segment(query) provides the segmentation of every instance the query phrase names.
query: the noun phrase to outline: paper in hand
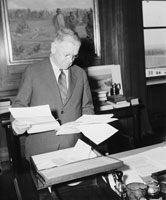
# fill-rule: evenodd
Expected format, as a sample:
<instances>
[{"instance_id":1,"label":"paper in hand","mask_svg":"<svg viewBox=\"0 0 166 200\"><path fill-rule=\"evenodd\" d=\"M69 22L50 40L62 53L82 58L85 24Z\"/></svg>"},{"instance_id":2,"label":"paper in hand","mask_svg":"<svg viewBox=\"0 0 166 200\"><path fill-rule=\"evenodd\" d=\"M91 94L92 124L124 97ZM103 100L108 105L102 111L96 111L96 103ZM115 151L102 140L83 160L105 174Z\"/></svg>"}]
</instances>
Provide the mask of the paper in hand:
<instances>
[{"instance_id":1,"label":"paper in hand","mask_svg":"<svg viewBox=\"0 0 166 200\"><path fill-rule=\"evenodd\" d=\"M33 133L47 131L52 130L56 130L60 125L58 121L54 118L51 112L49 105L43 105L41 106L27 107L9 108L9 110L14 118L19 121L20 120L21 122L25 122L25 124L30 124L30 127L27 132L30 134Z\"/></svg>"}]
</instances>

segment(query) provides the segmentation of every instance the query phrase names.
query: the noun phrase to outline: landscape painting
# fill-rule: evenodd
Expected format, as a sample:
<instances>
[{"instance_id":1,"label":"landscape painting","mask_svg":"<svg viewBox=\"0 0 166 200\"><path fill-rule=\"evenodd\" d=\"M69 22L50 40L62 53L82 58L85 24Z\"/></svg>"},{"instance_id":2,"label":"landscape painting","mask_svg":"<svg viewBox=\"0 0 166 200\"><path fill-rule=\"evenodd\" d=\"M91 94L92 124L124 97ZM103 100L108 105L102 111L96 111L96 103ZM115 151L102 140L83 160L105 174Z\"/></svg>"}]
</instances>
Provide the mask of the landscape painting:
<instances>
[{"instance_id":1,"label":"landscape painting","mask_svg":"<svg viewBox=\"0 0 166 200\"><path fill-rule=\"evenodd\" d=\"M94 45L94 53L99 57L99 26L97 16L97 0L46 0L48 1L40 0L2 0L2 13L4 13L3 19L4 31L7 52L9 64L21 64L27 62L33 62L36 60L41 59L48 56L50 52L50 45L53 40L56 33L60 28L64 27L69 28L77 32L81 39L85 39Z\"/></svg>"}]
</instances>

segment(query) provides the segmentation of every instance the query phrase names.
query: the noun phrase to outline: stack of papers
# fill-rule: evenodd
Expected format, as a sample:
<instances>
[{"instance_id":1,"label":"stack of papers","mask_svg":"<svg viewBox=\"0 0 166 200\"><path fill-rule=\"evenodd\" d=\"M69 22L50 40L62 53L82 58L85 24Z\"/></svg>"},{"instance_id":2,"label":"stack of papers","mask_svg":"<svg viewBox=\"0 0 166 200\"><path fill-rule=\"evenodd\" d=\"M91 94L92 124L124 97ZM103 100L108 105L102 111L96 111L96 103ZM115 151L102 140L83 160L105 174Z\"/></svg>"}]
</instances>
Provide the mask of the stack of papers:
<instances>
[{"instance_id":1,"label":"stack of papers","mask_svg":"<svg viewBox=\"0 0 166 200\"><path fill-rule=\"evenodd\" d=\"M52 130L57 130L58 127L60 127L60 125L58 121L54 118L51 112L49 105L45 105L41 106L15 108L9 108L9 110L14 118L26 124L30 124L30 127L27 132L30 134L34 133L47 131Z\"/></svg>"}]
</instances>

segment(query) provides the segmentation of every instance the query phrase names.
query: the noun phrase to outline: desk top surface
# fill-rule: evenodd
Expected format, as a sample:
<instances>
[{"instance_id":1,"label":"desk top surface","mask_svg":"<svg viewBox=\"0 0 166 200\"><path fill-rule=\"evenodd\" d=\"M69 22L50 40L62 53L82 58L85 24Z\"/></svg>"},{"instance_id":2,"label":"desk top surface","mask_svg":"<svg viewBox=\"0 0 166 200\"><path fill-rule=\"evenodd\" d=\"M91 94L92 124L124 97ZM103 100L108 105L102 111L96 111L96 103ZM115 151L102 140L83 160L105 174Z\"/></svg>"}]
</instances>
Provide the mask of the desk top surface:
<instances>
[{"instance_id":1,"label":"desk top surface","mask_svg":"<svg viewBox=\"0 0 166 200\"><path fill-rule=\"evenodd\" d=\"M164 159L163 158L163 153L165 153L166 149L166 144L165 142L161 142L163 143L160 143L144 147L132 150L119 153L111 155L113 157L121 160L125 163L124 164L122 171L124 170L124 173L126 173L124 168L128 169L128 174L130 170L130 169L134 169L141 178L146 182L153 181L152 174L158 172L165 170L166 160Z\"/></svg>"},{"instance_id":2,"label":"desk top surface","mask_svg":"<svg viewBox=\"0 0 166 200\"><path fill-rule=\"evenodd\" d=\"M144 152L155 148L158 147L165 145L166 145L166 143L162 142L164 143L160 143L152 145L151 145L144 147L131 150L118 153L110 155L110 156L118 159L129 156L134 155L139 153L143 153Z\"/></svg>"}]
</instances>

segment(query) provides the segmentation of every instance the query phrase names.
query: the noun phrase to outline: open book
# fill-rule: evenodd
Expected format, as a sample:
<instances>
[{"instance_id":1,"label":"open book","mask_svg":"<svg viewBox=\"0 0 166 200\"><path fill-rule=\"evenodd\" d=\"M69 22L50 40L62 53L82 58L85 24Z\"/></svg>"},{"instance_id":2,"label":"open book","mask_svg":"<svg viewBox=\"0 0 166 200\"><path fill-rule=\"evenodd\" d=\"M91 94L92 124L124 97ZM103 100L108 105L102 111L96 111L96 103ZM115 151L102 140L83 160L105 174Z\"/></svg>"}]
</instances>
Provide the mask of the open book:
<instances>
[{"instance_id":1,"label":"open book","mask_svg":"<svg viewBox=\"0 0 166 200\"><path fill-rule=\"evenodd\" d=\"M27 132L30 134L34 133L47 131L52 130L57 130L58 127L60 127L60 125L58 121L54 118L51 112L49 105L45 105L41 106L28 107L14 108L9 108L9 110L14 118L23 122L25 122L25 124L30 124L30 127Z\"/></svg>"}]
</instances>

